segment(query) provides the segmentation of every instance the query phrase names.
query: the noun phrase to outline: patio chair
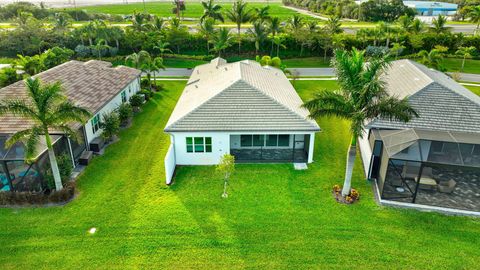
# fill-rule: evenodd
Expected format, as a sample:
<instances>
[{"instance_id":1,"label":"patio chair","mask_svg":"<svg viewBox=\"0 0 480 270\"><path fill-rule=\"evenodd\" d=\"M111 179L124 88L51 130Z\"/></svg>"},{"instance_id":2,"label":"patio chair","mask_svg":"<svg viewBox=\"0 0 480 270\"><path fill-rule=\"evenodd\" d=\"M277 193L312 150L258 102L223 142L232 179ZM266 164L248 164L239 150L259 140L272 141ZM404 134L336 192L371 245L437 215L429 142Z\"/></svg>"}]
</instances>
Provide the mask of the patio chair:
<instances>
[{"instance_id":1,"label":"patio chair","mask_svg":"<svg viewBox=\"0 0 480 270\"><path fill-rule=\"evenodd\" d=\"M440 182L438 186L437 187L438 191L444 193L453 193L453 192L455 188L457 183L452 179L448 180L450 181L446 181Z\"/></svg>"},{"instance_id":2,"label":"patio chair","mask_svg":"<svg viewBox=\"0 0 480 270\"><path fill-rule=\"evenodd\" d=\"M411 166L408 165L408 162L407 164L403 166L403 168L402 175L404 179L410 179L412 180L417 178L418 176L419 171L419 167Z\"/></svg>"}]
</instances>

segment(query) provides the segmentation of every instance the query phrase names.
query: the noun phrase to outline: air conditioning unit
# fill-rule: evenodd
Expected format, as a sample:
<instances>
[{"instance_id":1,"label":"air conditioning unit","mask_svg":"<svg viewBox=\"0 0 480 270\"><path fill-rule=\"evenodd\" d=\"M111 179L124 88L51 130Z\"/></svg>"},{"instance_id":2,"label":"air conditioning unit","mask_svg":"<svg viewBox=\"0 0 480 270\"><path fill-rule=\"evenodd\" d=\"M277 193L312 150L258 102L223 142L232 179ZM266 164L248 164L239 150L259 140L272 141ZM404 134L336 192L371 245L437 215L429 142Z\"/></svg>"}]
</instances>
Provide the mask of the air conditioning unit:
<instances>
[{"instance_id":1,"label":"air conditioning unit","mask_svg":"<svg viewBox=\"0 0 480 270\"><path fill-rule=\"evenodd\" d=\"M103 138L99 137L98 137L94 139L90 142L90 151L96 152L96 153L100 152L100 151L103 147L104 146L104 142Z\"/></svg>"}]
</instances>

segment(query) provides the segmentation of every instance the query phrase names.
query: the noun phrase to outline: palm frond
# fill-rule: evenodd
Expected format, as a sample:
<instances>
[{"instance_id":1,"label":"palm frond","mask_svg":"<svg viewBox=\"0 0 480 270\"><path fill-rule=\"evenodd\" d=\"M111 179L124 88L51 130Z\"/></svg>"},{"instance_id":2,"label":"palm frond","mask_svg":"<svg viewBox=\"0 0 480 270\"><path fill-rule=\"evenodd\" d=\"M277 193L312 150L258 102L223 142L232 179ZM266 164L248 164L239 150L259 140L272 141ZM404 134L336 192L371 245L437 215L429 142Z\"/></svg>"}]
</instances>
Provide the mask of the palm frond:
<instances>
[{"instance_id":1,"label":"palm frond","mask_svg":"<svg viewBox=\"0 0 480 270\"><path fill-rule=\"evenodd\" d=\"M72 121L77 122L84 123L91 117L91 113L87 109L80 107L76 105L70 101L65 101L60 104L51 112L46 120L46 122L53 125L57 125L61 123L72 122Z\"/></svg>"},{"instance_id":2,"label":"palm frond","mask_svg":"<svg viewBox=\"0 0 480 270\"><path fill-rule=\"evenodd\" d=\"M30 162L35 155L37 148L38 143L40 139L40 135L42 134L42 128L39 126L33 126L32 128L26 129L15 133L6 140L5 146L8 148L18 143L23 143L25 152L25 159Z\"/></svg>"},{"instance_id":3,"label":"palm frond","mask_svg":"<svg viewBox=\"0 0 480 270\"><path fill-rule=\"evenodd\" d=\"M80 139L76 132L70 127L69 126L65 124L60 124L62 125L57 125L51 126L51 128L57 131L60 131L66 135L71 139L72 139L77 142L79 142Z\"/></svg>"},{"instance_id":4,"label":"palm frond","mask_svg":"<svg viewBox=\"0 0 480 270\"><path fill-rule=\"evenodd\" d=\"M314 98L313 98L302 105L302 106L310 111L309 118L316 118L324 116L335 116L340 117L345 119L349 119L354 111L354 107L348 100L345 96L338 92L322 91L315 94Z\"/></svg>"},{"instance_id":5,"label":"palm frond","mask_svg":"<svg viewBox=\"0 0 480 270\"><path fill-rule=\"evenodd\" d=\"M411 107L406 98L402 99L399 99L395 97L386 97L376 101L372 103L364 109L365 114L368 119L372 119L377 117L405 122L407 122L414 118L419 116L417 112Z\"/></svg>"},{"instance_id":6,"label":"palm frond","mask_svg":"<svg viewBox=\"0 0 480 270\"><path fill-rule=\"evenodd\" d=\"M39 119L38 115L34 107L22 100L18 99L19 100L5 100L3 101L1 106L0 107L0 115L7 114L5 113L10 113L16 116L25 117L35 120Z\"/></svg>"}]
</instances>

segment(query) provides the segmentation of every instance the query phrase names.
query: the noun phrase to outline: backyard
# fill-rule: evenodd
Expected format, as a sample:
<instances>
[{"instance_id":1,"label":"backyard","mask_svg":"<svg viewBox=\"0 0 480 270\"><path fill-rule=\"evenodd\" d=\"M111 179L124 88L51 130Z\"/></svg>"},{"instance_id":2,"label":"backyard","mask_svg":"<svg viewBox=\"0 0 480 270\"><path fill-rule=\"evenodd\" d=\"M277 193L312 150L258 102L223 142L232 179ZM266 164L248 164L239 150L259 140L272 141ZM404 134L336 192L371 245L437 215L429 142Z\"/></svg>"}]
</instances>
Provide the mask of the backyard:
<instances>
[{"instance_id":1,"label":"backyard","mask_svg":"<svg viewBox=\"0 0 480 270\"><path fill-rule=\"evenodd\" d=\"M360 192L362 197L358 204L348 206L337 204L330 194L332 186L342 181L349 135L346 122L335 118L320 119L319 123L323 131L317 134L315 142L315 161L307 171L294 171L291 164L264 165L237 165L237 170L232 179L228 199L221 199L222 180L214 174L214 167L178 167L174 185L169 187L164 184L164 157L169 145L169 138L162 130L186 82L161 82L165 87L136 117L132 127L121 132L120 141L109 147L104 155L95 159L78 181L79 196L64 207L0 209L0 269L103 269L156 268L250 269L254 268L281 269L329 268L344 269L393 269L406 268L429 269L473 269L478 267L479 256L479 219L381 207L374 202L371 185L363 179L359 158L356 163L353 184ZM316 89L335 89L335 81L298 81L294 84L302 98L309 98ZM98 229L94 235L87 232L92 226Z\"/></svg>"}]
</instances>

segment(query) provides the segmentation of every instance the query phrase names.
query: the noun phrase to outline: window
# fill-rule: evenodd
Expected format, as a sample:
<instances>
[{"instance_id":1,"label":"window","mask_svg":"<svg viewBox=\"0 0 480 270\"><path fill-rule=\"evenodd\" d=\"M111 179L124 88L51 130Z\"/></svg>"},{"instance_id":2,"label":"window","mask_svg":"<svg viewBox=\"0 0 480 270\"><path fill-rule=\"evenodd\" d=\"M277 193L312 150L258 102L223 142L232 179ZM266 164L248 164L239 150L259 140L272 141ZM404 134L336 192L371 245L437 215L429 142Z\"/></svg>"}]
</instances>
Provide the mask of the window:
<instances>
[{"instance_id":1,"label":"window","mask_svg":"<svg viewBox=\"0 0 480 270\"><path fill-rule=\"evenodd\" d=\"M443 142L436 141L432 141L431 145L431 149L432 153L442 153L443 151Z\"/></svg>"},{"instance_id":2,"label":"window","mask_svg":"<svg viewBox=\"0 0 480 270\"><path fill-rule=\"evenodd\" d=\"M265 136L263 135L253 135L253 146L259 147L263 147L264 145Z\"/></svg>"},{"instance_id":3,"label":"window","mask_svg":"<svg viewBox=\"0 0 480 270\"><path fill-rule=\"evenodd\" d=\"M266 146L277 146L278 144L278 135L267 135Z\"/></svg>"},{"instance_id":4,"label":"window","mask_svg":"<svg viewBox=\"0 0 480 270\"><path fill-rule=\"evenodd\" d=\"M100 117L97 113L97 115L95 115L91 121L92 129L93 133L96 133L100 128Z\"/></svg>"},{"instance_id":5,"label":"window","mask_svg":"<svg viewBox=\"0 0 480 270\"><path fill-rule=\"evenodd\" d=\"M125 92L124 90L121 94L122 103L128 102L127 101L126 90Z\"/></svg>"},{"instance_id":6,"label":"window","mask_svg":"<svg viewBox=\"0 0 480 270\"><path fill-rule=\"evenodd\" d=\"M241 147L251 147L253 145L253 141L251 140L253 140L252 135L241 135Z\"/></svg>"},{"instance_id":7,"label":"window","mask_svg":"<svg viewBox=\"0 0 480 270\"><path fill-rule=\"evenodd\" d=\"M186 139L186 143L187 153L193 153L193 152L197 153L201 153L205 152L209 153L212 152L212 138L210 137L187 137Z\"/></svg>"},{"instance_id":8,"label":"window","mask_svg":"<svg viewBox=\"0 0 480 270\"><path fill-rule=\"evenodd\" d=\"M278 146L289 146L290 139L290 135L279 135L278 138Z\"/></svg>"}]
</instances>

